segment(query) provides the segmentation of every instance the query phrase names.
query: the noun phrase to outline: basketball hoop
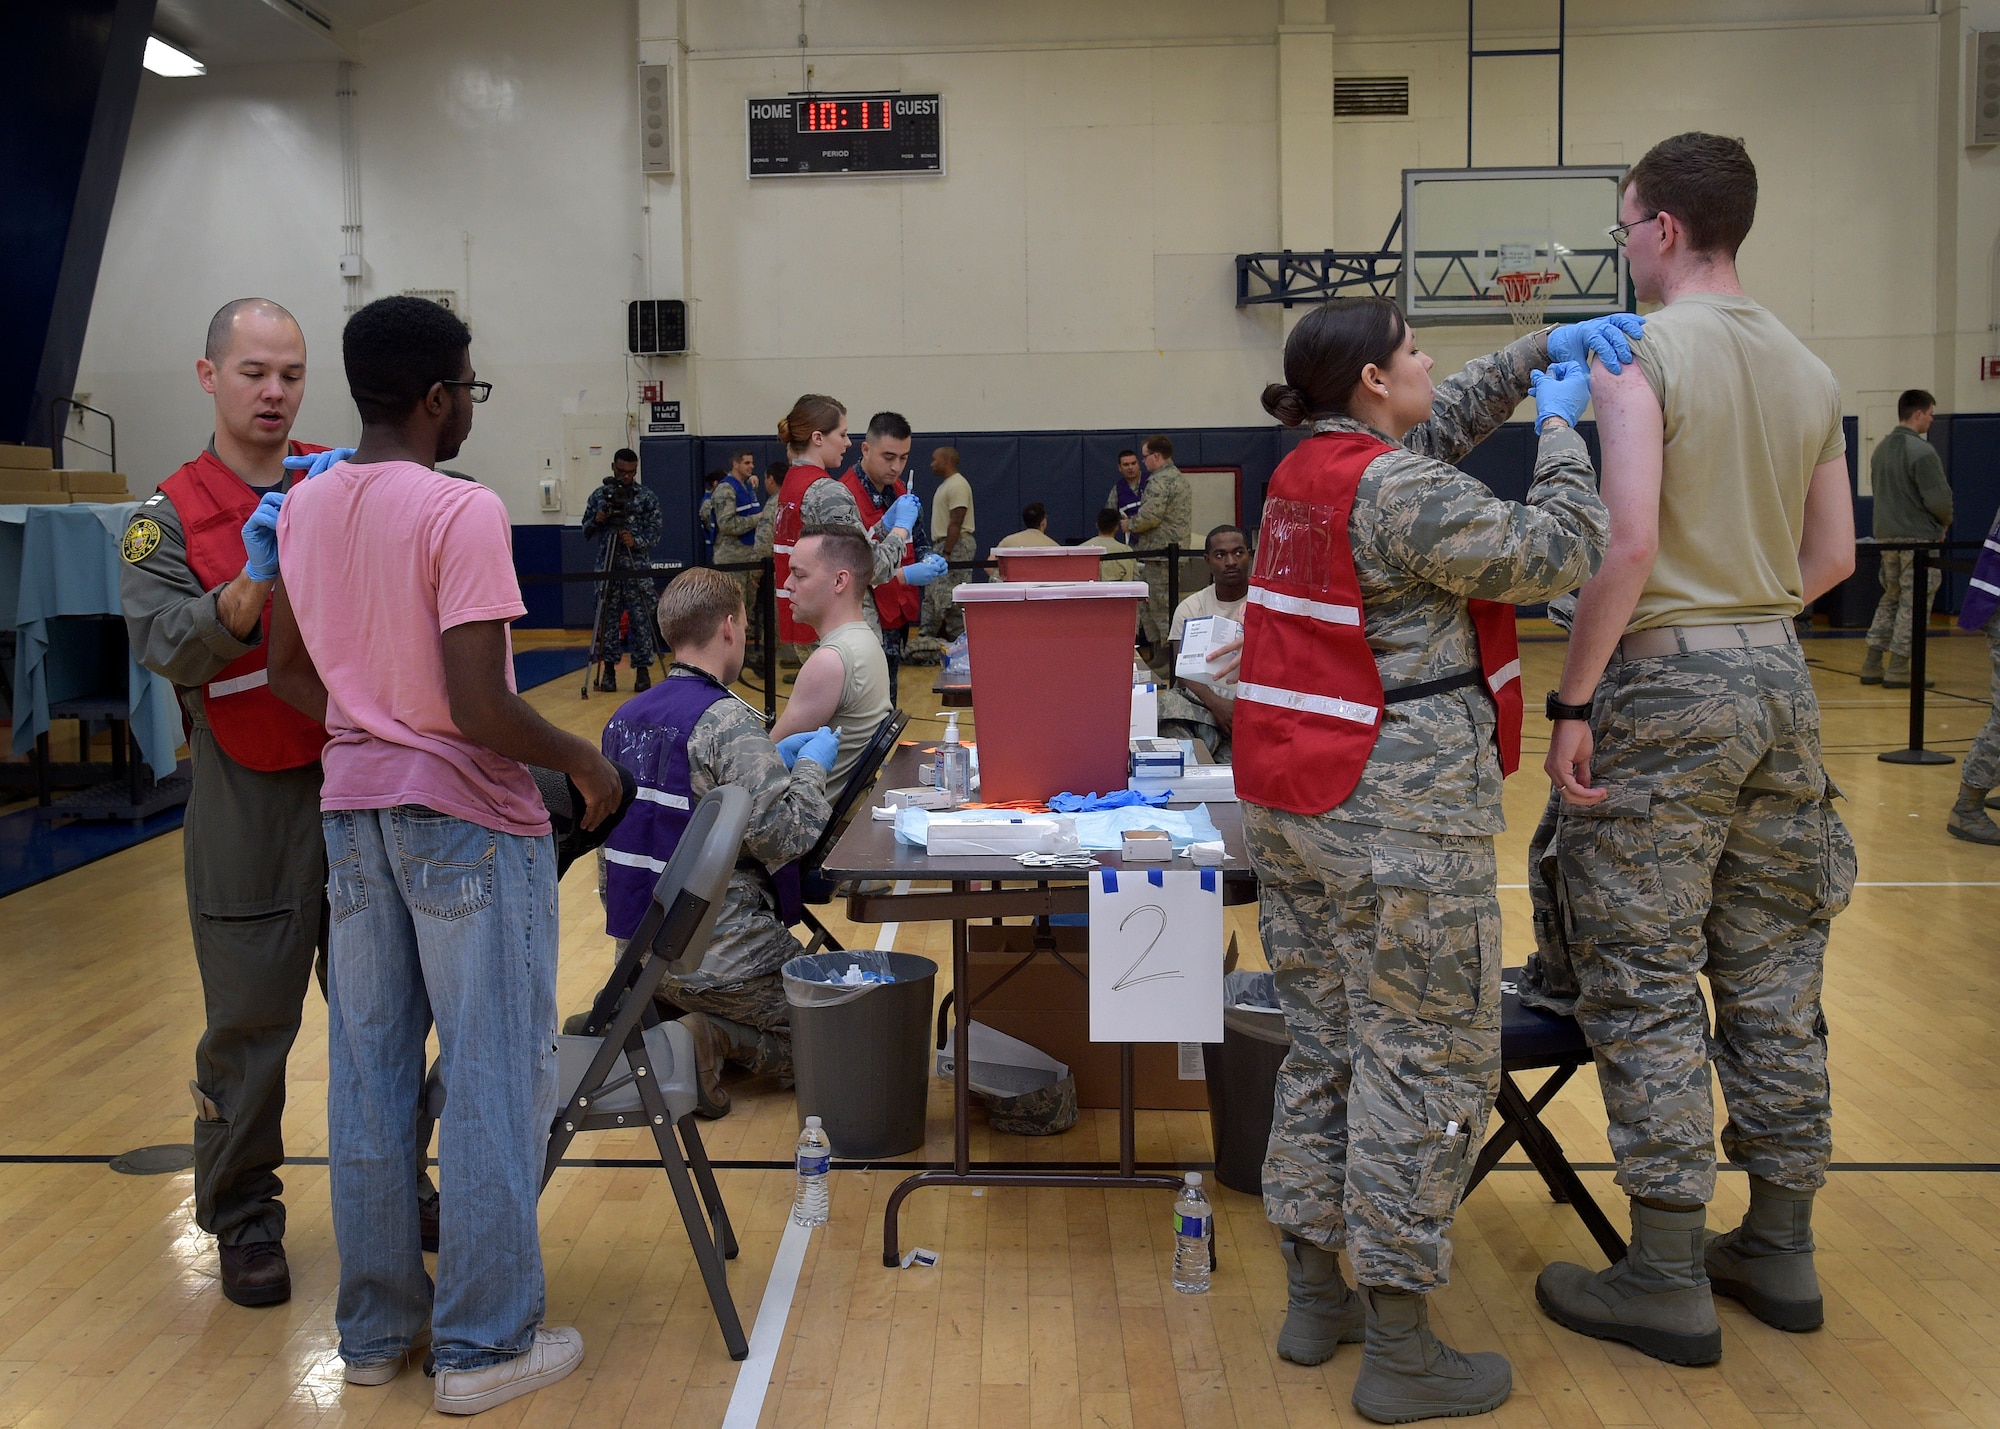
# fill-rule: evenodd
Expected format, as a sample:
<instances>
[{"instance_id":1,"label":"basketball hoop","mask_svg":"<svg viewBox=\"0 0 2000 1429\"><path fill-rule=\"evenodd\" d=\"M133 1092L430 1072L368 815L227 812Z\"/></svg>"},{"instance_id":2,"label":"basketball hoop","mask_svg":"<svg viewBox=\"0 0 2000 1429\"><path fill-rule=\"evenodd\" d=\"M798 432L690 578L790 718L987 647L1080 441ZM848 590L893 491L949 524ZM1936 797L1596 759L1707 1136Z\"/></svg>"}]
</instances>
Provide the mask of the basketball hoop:
<instances>
[{"instance_id":1,"label":"basketball hoop","mask_svg":"<svg viewBox=\"0 0 2000 1429\"><path fill-rule=\"evenodd\" d=\"M1546 306L1555 286L1562 276L1559 271L1515 271L1495 274L1495 280L1500 286L1516 332L1524 335L1543 325Z\"/></svg>"}]
</instances>

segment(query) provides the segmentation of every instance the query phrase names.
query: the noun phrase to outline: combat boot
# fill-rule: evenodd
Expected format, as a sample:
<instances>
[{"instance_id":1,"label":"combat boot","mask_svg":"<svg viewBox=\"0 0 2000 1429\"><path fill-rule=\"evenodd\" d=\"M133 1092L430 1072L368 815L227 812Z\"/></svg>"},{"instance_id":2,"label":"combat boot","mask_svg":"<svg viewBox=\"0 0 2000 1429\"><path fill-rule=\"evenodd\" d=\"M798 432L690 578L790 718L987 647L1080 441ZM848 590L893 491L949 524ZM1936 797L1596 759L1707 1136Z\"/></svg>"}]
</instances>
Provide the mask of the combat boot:
<instances>
[{"instance_id":1,"label":"combat boot","mask_svg":"<svg viewBox=\"0 0 2000 1429\"><path fill-rule=\"evenodd\" d=\"M1511 1366L1504 1356L1489 1352L1465 1355L1436 1339L1428 1326L1427 1296L1404 1290L1363 1285L1359 1291L1366 1318L1364 1358L1351 1396L1354 1407L1373 1422L1395 1424L1433 1418L1470 1416L1496 1410L1511 1395Z\"/></svg>"},{"instance_id":2,"label":"combat boot","mask_svg":"<svg viewBox=\"0 0 2000 1429\"><path fill-rule=\"evenodd\" d=\"M1882 682L1885 689L1908 689L1911 683L1909 658L1891 656L1887 664ZM1935 678L1927 677L1925 681L1925 689L1935 688Z\"/></svg>"},{"instance_id":3,"label":"combat boot","mask_svg":"<svg viewBox=\"0 0 2000 1429\"><path fill-rule=\"evenodd\" d=\"M2000 828L1986 812L1986 791L1961 784L1958 797L1948 815L1947 832L1954 837L1966 841L1990 845L2000 845Z\"/></svg>"},{"instance_id":4,"label":"combat boot","mask_svg":"<svg viewBox=\"0 0 2000 1429\"><path fill-rule=\"evenodd\" d=\"M635 666L634 692L643 692L649 689L653 683L650 665Z\"/></svg>"},{"instance_id":5,"label":"combat boot","mask_svg":"<svg viewBox=\"0 0 2000 1429\"><path fill-rule=\"evenodd\" d=\"M1864 685L1878 685L1884 682L1884 650L1871 646L1866 649L1863 665L1859 673L1859 682Z\"/></svg>"},{"instance_id":6,"label":"combat boot","mask_svg":"<svg viewBox=\"0 0 2000 1429\"><path fill-rule=\"evenodd\" d=\"M729 1033L703 1013L693 1011L681 1018L681 1024L691 1035L694 1046L697 1074L697 1094L696 1113L706 1119L717 1119L728 1114L731 1103L729 1093L722 1083L722 1075L732 1042Z\"/></svg>"},{"instance_id":7,"label":"combat boot","mask_svg":"<svg viewBox=\"0 0 2000 1429\"><path fill-rule=\"evenodd\" d=\"M1286 1235L1280 1248L1288 1269L1288 1309L1275 1346L1280 1358L1300 1365L1317 1366L1333 1356L1338 1344L1360 1342L1364 1339L1365 1317L1360 1299L1345 1282L1335 1251Z\"/></svg>"},{"instance_id":8,"label":"combat boot","mask_svg":"<svg viewBox=\"0 0 2000 1429\"><path fill-rule=\"evenodd\" d=\"M1656 1209L1636 1200L1631 1203L1632 1237L1625 1259L1594 1275L1581 1265L1557 1261L1545 1268L1535 1284L1537 1301L1548 1316L1576 1333L1624 1342L1659 1360L1689 1366L1713 1364L1721 1357L1721 1333L1703 1260L1705 1207L1673 1211Z\"/></svg>"},{"instance_id":9,"label":"combat boot","mask_svg":"<svg viewBox=\"0 0 2000 1429\"><path fill-rule=\"evenodd\" d=\"M594 687L600 692L617 692L617 668L615 662L605 661L601 667L601 673Z\"/></svg>"},{"instance_id":10,"label":"combat boot","mask_svg":"<svg viewBox=\"0 0 2000 1429\"><path fill-rule=\"evenodd\" d=\"M1703 1261L1714 1293L1735 1299L1764 1323L1789 1332L1817 1331L1824 1322L1824 1305L1816 1275L1811 1220L1814 1192L1787 1189L1752 1175L1749 1209L1737 1229L1709 1237Z\"/></svg>"}]
</instances>

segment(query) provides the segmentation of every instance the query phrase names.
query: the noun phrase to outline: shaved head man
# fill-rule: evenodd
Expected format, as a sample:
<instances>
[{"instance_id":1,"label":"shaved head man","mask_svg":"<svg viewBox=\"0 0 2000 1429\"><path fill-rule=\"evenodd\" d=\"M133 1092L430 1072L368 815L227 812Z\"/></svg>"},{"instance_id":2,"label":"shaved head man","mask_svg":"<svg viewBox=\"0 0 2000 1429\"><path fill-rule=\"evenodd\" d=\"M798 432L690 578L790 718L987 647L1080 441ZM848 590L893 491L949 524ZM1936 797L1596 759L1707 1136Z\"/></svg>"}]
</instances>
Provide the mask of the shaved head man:
<instances>
[{"instance_id":1,"label":"shaved head man","mask_svg":"<svg viewBox=\"0 0 2000 1429\"><path fill-rule=\"evenodd\" d=\"M187 715L194 784L184 824L186 892L207 1017L193 1079L196 1221L218 1239L223 1293L241 1306L279 1304L290 1294L280 1177L285 1071L317 949L324 944L326 864L319 809L324 729L271 695L265 665L270 599L276 576L275 506L292 477L285 459L325 450L289 440L306 382L307 348L299 323L275 301L248 297L227 303L212 318L194 374L213 404L213 435L205 451L167 478L130 519L124 533L121 592L132 647L144 665L174 682Z\"/></svg>"}]
</instances>

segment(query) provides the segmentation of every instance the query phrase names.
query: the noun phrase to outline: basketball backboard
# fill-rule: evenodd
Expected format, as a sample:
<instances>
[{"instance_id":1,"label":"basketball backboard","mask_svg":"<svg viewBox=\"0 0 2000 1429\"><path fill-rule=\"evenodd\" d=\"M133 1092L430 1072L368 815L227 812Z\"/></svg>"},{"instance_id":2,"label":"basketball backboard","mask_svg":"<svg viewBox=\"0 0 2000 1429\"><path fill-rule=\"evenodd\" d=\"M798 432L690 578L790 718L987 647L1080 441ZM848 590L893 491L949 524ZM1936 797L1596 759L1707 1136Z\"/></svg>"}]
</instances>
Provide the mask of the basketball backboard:
<instances>
[{"instance_id":1,"label":"basketball backboard","mask_svg":"<svg viewBox=\"0 0 2000 1429\"><path fill-rule=\"evenodd\" d=\"M1607 231L1617 223L1618 185L1626 169L1621 166L1404 170L1402 297L1405 312L1416 323L1472 323L1510 319L1497 274L1536 270L1560 273L1547 305L1548 317L1559 322L1626 309L1625 260Z\"/></svg>"}]
</instances>

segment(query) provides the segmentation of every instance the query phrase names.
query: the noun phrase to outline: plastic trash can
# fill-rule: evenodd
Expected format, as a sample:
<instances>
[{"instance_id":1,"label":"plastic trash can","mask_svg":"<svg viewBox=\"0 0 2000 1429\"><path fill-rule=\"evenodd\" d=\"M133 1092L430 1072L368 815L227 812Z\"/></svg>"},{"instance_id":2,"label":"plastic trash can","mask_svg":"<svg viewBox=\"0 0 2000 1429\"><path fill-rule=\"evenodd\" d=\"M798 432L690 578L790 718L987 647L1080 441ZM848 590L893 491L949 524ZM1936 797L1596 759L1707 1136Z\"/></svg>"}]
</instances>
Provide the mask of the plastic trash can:
<instances>
[{"instance_id":1,"label":"plastic trash can","mask_svg":"<svg viewBox=\"0 0 2000 1429\"><path fill-rule=\"evenodd\" d=\"M892 1157L920 1149L924 1142L930 1070L929 1037L937 964L914 954L838 952L800 956L782 968L791 1021L797 1112L801 1128L807 1115L819 1115L836 1157L847 1160ZM855 988L832 981L855 963L888 971L895 981Z\"/></svg>"},{"instance_id":2,"label":"plastic trash can","mask_svg":"<svg viewBox=\"0 0 2000 1429\"><path fill-rule=\"evenodd\" d=\"M1204 1046L1204 1069L1208 1089L1215 1178L1220 1184L1244 1194L1262 1195L1261 1175L1273 1118L1276 1077L1291 1044L1284 1017L1277 1009L1253 1011L1229 1004L1224 1011L1224 1041ZM1241 1001L1275 1001L1269 973L1230 973L1225 993L1231 1004Z\"/></svg>"},{"instance_id":3,"label":"plastic trash can","mask_svg":"<svg viewBox=\"0 0 2000 1429\"><path fill-rule=\"evenodd\" d=\"M964 611L973 678L973 700L983 801L1043 800L1057 793L1114 790L1126 787L1132 704L1132 633L1138 605L1148 592L1144 582L962 583L952 593Z\"/></svg>"},{"instance_id":4,"label":"plastic trash can","mask_svg":"<svg viewBox=\"0 0 2000 1429\"><path fill-rule=\"evenodd\" d=\"M998 563L998 578L1002 582L1096 581L1100 579L1100 549L1092 546L1076 547L1049 547L995 548L992 552Z\"/></svg>"}]
</instances>

